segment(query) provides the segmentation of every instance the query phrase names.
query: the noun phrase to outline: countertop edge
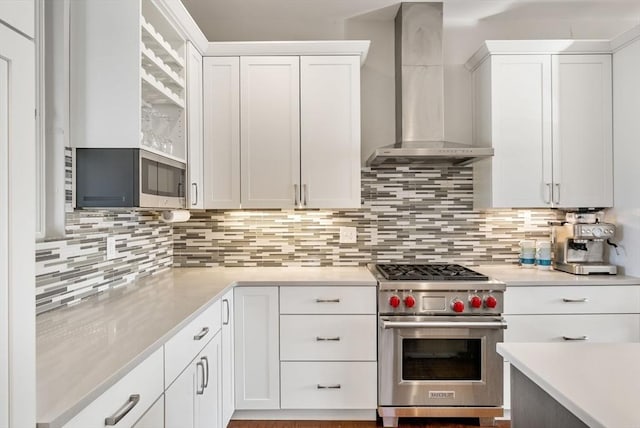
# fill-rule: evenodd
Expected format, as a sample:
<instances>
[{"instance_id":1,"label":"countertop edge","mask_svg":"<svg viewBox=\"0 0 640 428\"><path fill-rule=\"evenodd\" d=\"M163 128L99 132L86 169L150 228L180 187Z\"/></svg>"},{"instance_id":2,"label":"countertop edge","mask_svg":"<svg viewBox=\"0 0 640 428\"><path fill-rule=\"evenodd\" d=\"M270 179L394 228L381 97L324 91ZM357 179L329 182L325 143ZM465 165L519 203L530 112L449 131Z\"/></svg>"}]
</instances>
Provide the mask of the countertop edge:
<instances>
[{"instance_id":1,"label":"countertop edge","mask_svg":"<svg viewBox=\"0 0 640 428\"><path fill-rule=\"evenodd\" d=\"M571 412L583 422L591 428L608 428L595 419L573 401L569 399L555 387L530 369L529 366L509 351L508 344L502 343L498 343L496 348L498 353L508 360L508 362L524 374L533 382L540 387L554 399Z\"/></svg>"}]
</instances>

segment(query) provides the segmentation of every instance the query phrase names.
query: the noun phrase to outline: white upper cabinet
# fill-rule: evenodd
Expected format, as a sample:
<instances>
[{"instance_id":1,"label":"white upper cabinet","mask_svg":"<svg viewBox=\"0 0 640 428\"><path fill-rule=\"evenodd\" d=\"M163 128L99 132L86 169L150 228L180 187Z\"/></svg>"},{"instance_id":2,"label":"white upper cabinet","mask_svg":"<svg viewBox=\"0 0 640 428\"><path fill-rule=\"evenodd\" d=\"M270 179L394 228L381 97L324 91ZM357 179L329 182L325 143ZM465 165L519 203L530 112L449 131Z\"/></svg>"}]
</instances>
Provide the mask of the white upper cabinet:
<instances>
[{"instance_id":1,"label":"white upper cabinet","mask_svg":"<svg viewBox=\"0 0 640 428\"><path fill-rule=\"evenodd\" d=\"M476 64L472 58L474 97L474 145L494 147L495 155L491 158L474 163L474 207L479 208L544 208L611 207L613 202L612 163L612 122L611 55L606 53L590 54L517 54L517 42L508 42L512 52L488 55ZM546 47L543 42L539 51Z\"/></svg>"},{"instance_id":2,"label":"white upper cabinet","mask_svg":"<svg viewBox=\"0 0 640 428\"><path fill-rule=\"evenodd\" d=\"M253 55L240 57L204 57L204 208L356 208L360 206L360 55L268 56Z\"/></svg>"},{"instance_id":3,"label":"white upper cabinet","mask_svg":"<svg viewBox=\"0 0 640 428\"><path fill-rule=\"evenodd\" d=\"M203 109L204 125L204 184L203 191L204 207L208 209L222 208L227 209L240 208L240 85L240 57L205 57L203 74L204 82L204 105Z\"/></svg>"},{"instance_id":4,"label":"white upper cabinet","mask_svg":"<svg viewBox=\"0 0 640 428\"><path fill-rule=\"evenodd\" d=\"M552 64L553 78L553 157L553 189L554 207L611 207L613 203L613 154L612 131L612 80L611 55L554 55Z\"/></svg>"},{"instance_id":5,"label":"white upper cabinet","mask_svg":"<svg viewBox=\"0 0 640 428\"><path fill-rule=\"evenodd\" d=\"M242 57L240 62L241 148L241 164L242 178L241 182L242 208L295 208L298 204L300 192L300 79L299 56L283 57Z\"/></svg>"},{"instance_id":6,"label":"white upper cabinet","mask_svg":"<svg viewBox=\"0 0 640 428\"><path fill-rule=\"evenodd\" d=\"M302 56L300 62L301 88L300 92L301 144L301 180L303 205L309 208L360 208L360 58L356 56Z\"/></svg>"},{"instance_id":7,"label":"white upper cabinet","mask_svg":"<svg viewBox=\"0 0 640 428\"><path fill-rule=\"evenodd\" d=\"M190 186L188 202L188 208L199 209L204 208L203 181L203 104L203 79L202 75L203 65L202 56L196 48L189 42L187 46L187 100L188 160L189 180Z\"/></svg>"},{"instance_id":8,"label":"white upper cabinet","mask_svg":"<svg viewBox=\"0 0 640 428\"><path fill-rule=\"evenodd\" d=\"M72 53L70 63L71 86L70 91L70 127L71 145L80 148L141 148L182 162L186 161L185 70L186 40L175 28L153 0L136 1L124 0L70 1L70 48Z\"/></svg>"}]
</instances>

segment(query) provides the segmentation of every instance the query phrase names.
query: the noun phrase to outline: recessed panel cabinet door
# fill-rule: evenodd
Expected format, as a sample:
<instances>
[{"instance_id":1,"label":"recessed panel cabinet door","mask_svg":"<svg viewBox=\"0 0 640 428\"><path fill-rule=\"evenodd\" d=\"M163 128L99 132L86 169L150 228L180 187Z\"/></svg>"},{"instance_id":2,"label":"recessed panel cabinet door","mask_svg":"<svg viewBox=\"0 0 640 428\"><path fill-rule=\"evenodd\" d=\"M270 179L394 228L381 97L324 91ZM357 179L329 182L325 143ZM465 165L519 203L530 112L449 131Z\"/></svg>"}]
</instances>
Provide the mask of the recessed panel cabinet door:
<instances>
[{"instance_id":1,"label":"recessed panel cabinet door","mask_svg":"<svg viewBox=\"0 0 640 428\"><path fill-rule=\"evenodd\" d=\"M554 183L553 196L555 207L611 207L613 203L613 172L611 55L607 54L597 55L556 55L552 56L553 82L553 138L554 152L553 179Z\"/></svg>"},{"instance_id":2,"label":"recessed panel cabinet door","mask_svg":"<svg viewBox=\"0 0 640 428\"><path fill-rule=\"evenodd\" d=\"M293 208L299 200L300 194L300 118L299 57L280 56L278 57L242 57L240 66L241 70L240 85L241 125L241 164L242 178L241 182L242 208Z\"/></svg>"},{"instance_id":3,"label":"recessed panel cabinet door","mask_svg":"<svg viewBox=\"0 0 640 428\"><path fill-rule=\"evenodd\" d=\"M240 57L206 57L204 61L203 75L204 79L204 200L204 208L209 209L235 209L240 208L240 88Z\"/></svg>"},{"instance_id":4,"label":"recessed panel cabinet door","mask_svg":"<svg viewBox=\"0 0 640 428\"><path fill-rule=\"evenodd\" d=\"M360 208L360 56L304 56L300 58L301 110L301 179L303 205L309 208Z\"/></svg>"},{"instance_id":5,"label":"recessed panel cabinet door","mask_svg":"<svg viewBox=\"0 0 640 428\"><path fill-rule=\"evenodd\" d=\"M187 109L188 131L188 152L189 190L187 191L189 208L200 209L204 208L203 195L203 124L202 116L203 112L203 104L202 57L196 48L188 41L187 46Z\"/></svg>"},{"instance_id":6,"label":"recessed panel cabinet door","mask_svg":"<svg viewBox=\"0 0 640 428\"><path fill-rule=\"evenodd\" d=\"M27 427L35 426L35 308L33 299L35 291L35 264L33 255L35 250L35 197L29 197L35 194L35 63L34 43L0 23L0 426Z\"/></svg>"},{"instance_id":7,"label":"recessed panel cabinet door","mask_svg":"<svg viewBox=\"0 0 640 428\"><path fill-rule=\"evenodd\" d=\"M235 354L235 387L236 409L242 410L265 409L280 409L279 317L278 294L278 287L236 287L234 291L234 301L235 311L234 318Z\"/></svg>"}]
</instances>

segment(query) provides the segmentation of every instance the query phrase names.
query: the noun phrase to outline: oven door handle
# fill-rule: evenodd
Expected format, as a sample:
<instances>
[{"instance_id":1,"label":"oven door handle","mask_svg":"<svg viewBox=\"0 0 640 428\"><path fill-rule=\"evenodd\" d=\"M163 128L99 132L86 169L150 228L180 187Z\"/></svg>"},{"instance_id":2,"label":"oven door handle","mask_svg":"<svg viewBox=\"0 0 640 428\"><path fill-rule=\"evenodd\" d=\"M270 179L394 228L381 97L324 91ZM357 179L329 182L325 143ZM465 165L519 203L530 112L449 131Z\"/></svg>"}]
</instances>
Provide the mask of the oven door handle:
<instances>
[{"instance_id":1,"label":"oven door handle","mask_svg":"<svg viewBox=\"0 0 640 428\"><path fill-rule=\"evenodd\" d=\"M503 329L507 329L507 324L505 320L497 321L476 321L478 322L470 321L388 321L381 318L380 323L383 329L404 328L480 328Z\"/></svg>"}]
</instances>

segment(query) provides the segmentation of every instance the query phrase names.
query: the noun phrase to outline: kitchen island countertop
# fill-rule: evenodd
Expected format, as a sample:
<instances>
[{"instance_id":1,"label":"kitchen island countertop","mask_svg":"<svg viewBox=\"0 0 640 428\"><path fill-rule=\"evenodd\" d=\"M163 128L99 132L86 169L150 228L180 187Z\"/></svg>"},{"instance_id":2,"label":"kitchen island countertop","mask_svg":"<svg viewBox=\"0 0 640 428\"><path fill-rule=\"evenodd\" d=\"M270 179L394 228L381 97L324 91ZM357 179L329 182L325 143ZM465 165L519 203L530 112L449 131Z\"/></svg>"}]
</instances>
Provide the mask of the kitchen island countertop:
<instances>
[{"instance_id":1,"label":"kitchen island countertop","mask_svg":"<svg viewBox=\"0 0 640 428\"><path fill-rule=\"evenodd\" d=\"M593 428L640 427L640 413L637 408L640 395L640 343L503 343L497 345L498 352L529 379L588 426Z\"/></svg>"},{"instance_id":2,"label":"kitchen island countertop","mask_svg":"<svg viewBox=\"0 0 640 428\"><path fill-rule=\"evenodd\" d=\"M37 317L37 427L60 427L117 381L130 371L232 287L244 285L258 286L317 285L342 286L372 286L377 283L365 267L252 267L248 268L175 268L137 280L130 284L89 298L79 304L45 313Z\"/></svg>"}]
</instances>

